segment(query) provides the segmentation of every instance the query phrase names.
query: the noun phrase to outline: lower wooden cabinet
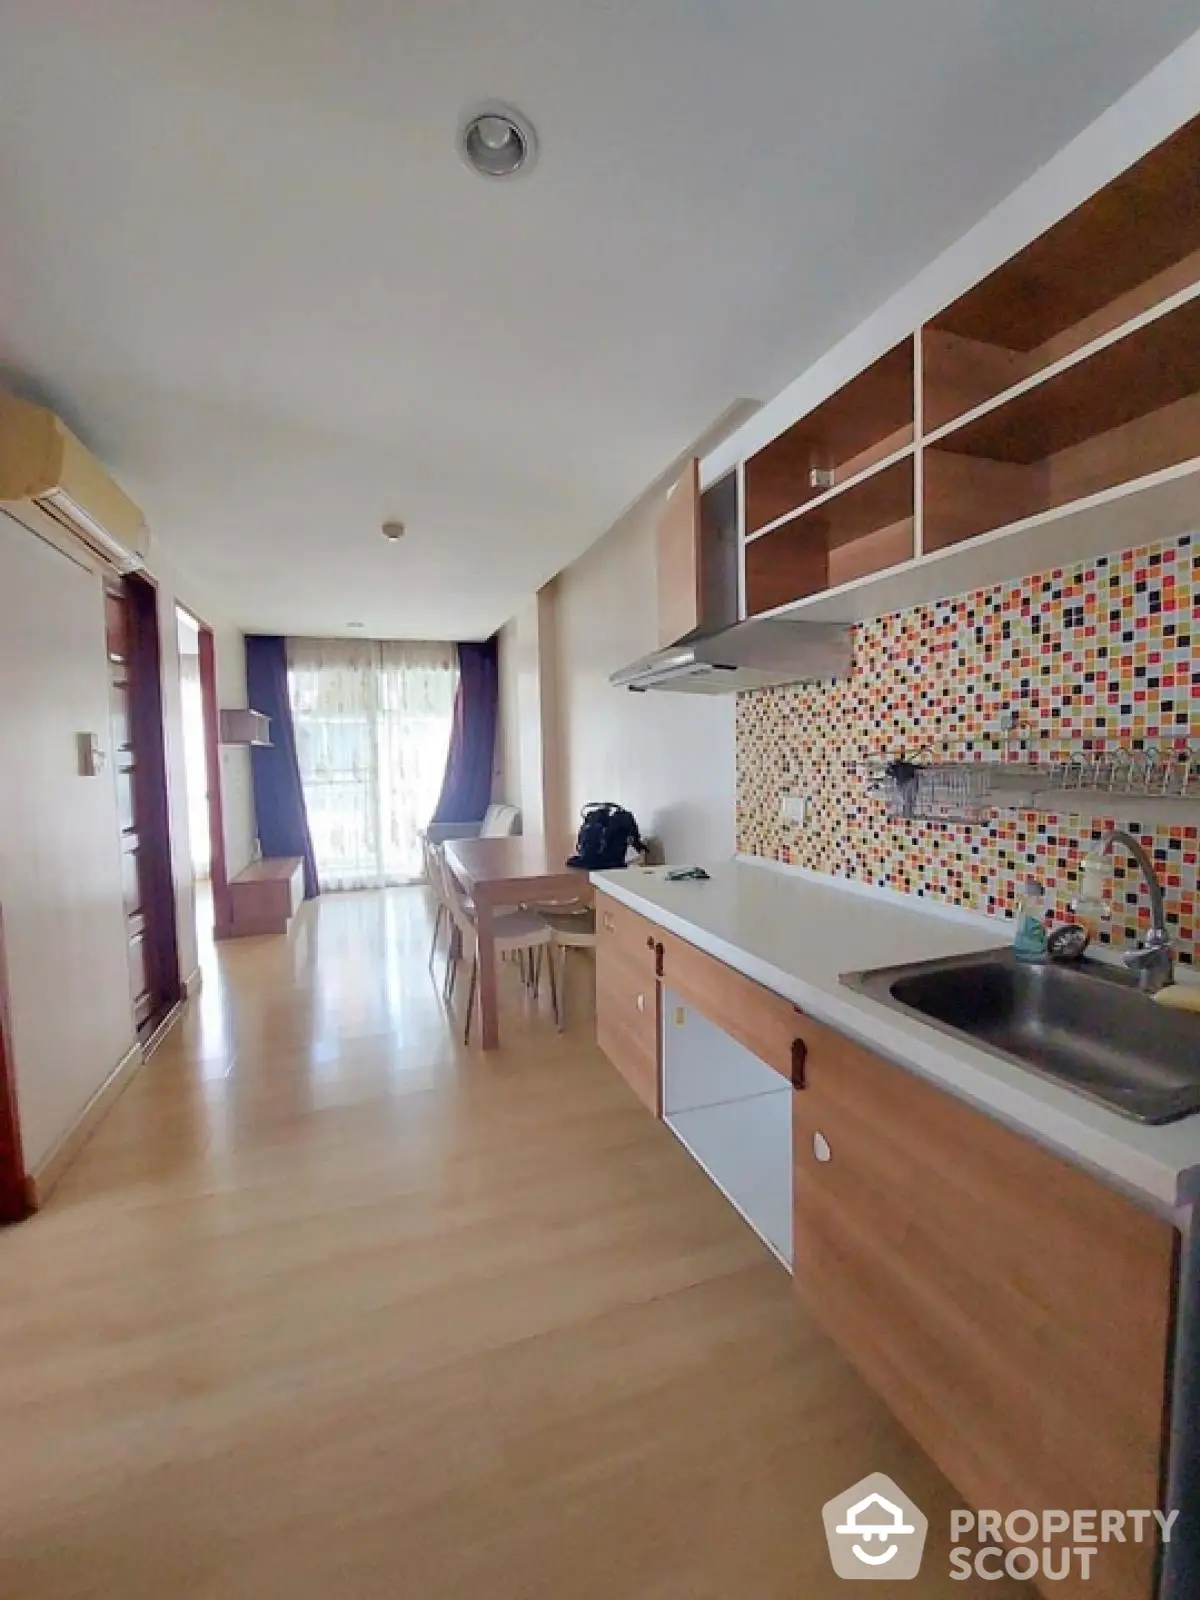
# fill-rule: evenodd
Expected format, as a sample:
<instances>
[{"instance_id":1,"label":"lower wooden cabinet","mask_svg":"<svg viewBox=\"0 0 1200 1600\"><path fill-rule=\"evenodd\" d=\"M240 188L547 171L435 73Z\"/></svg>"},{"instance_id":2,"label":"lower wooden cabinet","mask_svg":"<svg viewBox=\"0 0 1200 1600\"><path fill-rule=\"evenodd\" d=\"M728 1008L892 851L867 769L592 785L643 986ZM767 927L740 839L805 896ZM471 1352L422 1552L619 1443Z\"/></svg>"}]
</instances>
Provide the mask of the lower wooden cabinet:
<instances>
[{"instance_id":1,"label":"lower wooden cabinet","mask_svg":"<svg viewBox=\"0 0 1200 1600\"><path fill-rule=\"evenodd\" d=\"M661 1112L659 1045L659 968L661 929L603 894L596 894L596 989L597 1037L601 1048L637 1095L656 1116Z\"/></svg>"},{"instance_id":2,"label":"lower wooden cabinet","mask_svg":"<svg viewBox=\"0 0 1200 1600\"><path fill-rule=\"evenodd\" d=\"M1174 1228L1023 1137L825 1028L810 1042L804 1088L793 1093L795 1282L808 1307L973 1507L1002 1509L1152 1508L1161 1504L1165 1389L1179 1239ZM1098 1548L1089 1582L1078 1575L1052 1586L1066 1600L1148 1600L1153 1593L1154 1545L1111 1542Z\"/></svg>"},{"instance_id":3,"label":"lower wooden cabinet","mask_svg":"<svg viewBox=\"0 0 1200 1600\"><path fill-rule=\"evenodd\" d=\"M660 995L670 990L673 1022L681 1000L770 1069L790 1104L792 1126L793 1254L796 1287L808 1308L956 1487L965 1508L998 1510L1147 1510L1161 1506L1179 1253L1178 1230L1042 1147L811 1018L709 955L600 894L597 898L598 1031L602 1047L648 1107L661 1115ZM1085 1581L1079 1562L1052 1590L1064 1600L1152 1600L1158 1553L1152 1541L1100 1544ZM704 1116L673 1090L667 1118L688 1143L689 1119Z\"/></svg>"}]
</instances>

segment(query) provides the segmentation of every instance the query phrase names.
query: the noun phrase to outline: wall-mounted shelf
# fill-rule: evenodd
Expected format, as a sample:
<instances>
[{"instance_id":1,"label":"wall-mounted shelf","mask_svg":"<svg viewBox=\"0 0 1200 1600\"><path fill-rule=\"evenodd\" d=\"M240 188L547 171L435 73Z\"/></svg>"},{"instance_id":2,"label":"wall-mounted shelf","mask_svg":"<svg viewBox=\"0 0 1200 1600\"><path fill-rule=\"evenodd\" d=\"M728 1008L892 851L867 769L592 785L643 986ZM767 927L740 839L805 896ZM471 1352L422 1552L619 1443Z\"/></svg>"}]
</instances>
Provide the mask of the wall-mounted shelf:
<instances>
[{"instance_id":1,"label":"wall-mounted shelf","mask_svg":"<svg viewBox=\"0 0 1200 1600\"><path fill-rule=\"evenodd\" d=\"M240 745L256 747L271 747L270 717L251 709L221 709L219 716L219 727L220 743L228 745Z\"/></svg>"},{"instance_id":2,"label":"wall-mounted shelf","mask_svg":"<svg viewBox=\"0 0 1200 1600\"><path fill-rule=\"evenodd\" d=\"M1200 122L1190 122L932 319L923 342L925 423L932 430L1025 377L1029 377L1200 278Z\"/></svg>"},{"instance_id":3,"label":"wall-mounted shelf","mask_svg":"<svg viewBox=\"0 0 1200 1600\"><path fill-rule=\"evenodd\" d=\"M1200 117L1177 133L745 461L742 535L744 615L793 615L850 623L1200 528ZM811 472L833 470L833 487Z\"/></svg>"},{"instance_id":4,"label":"wall-mounted shelf","mask_svg":"<svg viewBox=\"0 0 1200 1600\"><path fill-rule=\"evenodd\" d=\"M868 792L882 797L889 817L901 821L977 824L990 822L997 811L1018 810L1052 813L1082 811L1088 814L1177 812L1180 806L1200 808L1200 748L1184 744L1077 751L1066 755L1024 759L972 758L916 760L907 779L897 779L891 762L875 758L864 764Z\"/></svg>"},{"instance_id":5,"label":"wall-mounted shelf","mask_svg":"<svg viewBox=\"0 0 1200 1600\"><path fill-rule=\"evenodd\" d=\"M924 547L928 551L1200 457L1200 295L1075 364L938 439L926 452Z\"/></svg>"},{"instance_id":6,"label":"wall-mounted shelf","mask_svg":"<svg viewBox=\"0 0 1200 1600\"><path fill-rule=\"evenodd\" d=\"M780 603L774 614L825 622L861 622L978 588L984 588L1051 567L1071 566L1137 544L1151 544L1200 526L1200 459L1007 524L975 538L964 538L886 571L852 580L797 600Z\"/></svg>"},{"instance_id":7,"label":"wall-mounted shelf","mask_svg":"<svg viewBox=\"0 0 1200 1600\"><path fill-rule=\"evenodd\" d=\"M914 554L915 487L914 452L911 446L880 469L871 469L846 485L825 495L812 507L745 545L745 607L749 617L911 559Z\"/></svg>"},{"instance_id":8,"label":"wall-mounted shelf","mask_svg":"<svg viewBox=\"0 0 1200 1600\"><path fill-rule=\"evenodd\" d=\"M831 472L835 488L914 443L915 385L915 344L911 337L892 349L745 463L745 530L748 537L757 534L816 499L827 497L827 485L812 475Z\"/></svg>"}]
</instances>

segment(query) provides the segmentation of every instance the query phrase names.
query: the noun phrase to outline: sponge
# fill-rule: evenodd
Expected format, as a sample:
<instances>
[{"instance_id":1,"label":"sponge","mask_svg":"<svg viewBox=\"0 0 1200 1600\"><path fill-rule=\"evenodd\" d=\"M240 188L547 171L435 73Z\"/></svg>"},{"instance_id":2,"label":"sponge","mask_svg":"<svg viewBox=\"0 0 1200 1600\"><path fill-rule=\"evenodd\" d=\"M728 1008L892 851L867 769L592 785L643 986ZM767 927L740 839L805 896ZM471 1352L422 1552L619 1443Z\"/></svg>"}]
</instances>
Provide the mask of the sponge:
<instances>
[{"instance_id":1,"label":"sponge","mask_svg":"<svg viewBox=\"0 0 1200 1600\"><path fill-rule=\"evenodd\" d=\"M1177 985L1167 986L1154 996L1156 1002L1172 1009L1200 1013L1200 985Z\"/></svg>"}]
</instances>

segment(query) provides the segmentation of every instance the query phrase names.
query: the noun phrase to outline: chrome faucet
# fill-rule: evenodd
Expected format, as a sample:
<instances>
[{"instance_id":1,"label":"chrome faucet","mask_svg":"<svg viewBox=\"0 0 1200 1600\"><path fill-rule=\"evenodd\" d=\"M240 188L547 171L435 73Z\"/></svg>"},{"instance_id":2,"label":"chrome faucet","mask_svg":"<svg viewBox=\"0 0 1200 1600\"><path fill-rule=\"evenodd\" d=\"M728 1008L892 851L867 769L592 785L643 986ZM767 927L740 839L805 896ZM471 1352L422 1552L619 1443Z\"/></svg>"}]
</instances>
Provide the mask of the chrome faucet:
<instances>
[{"instance_id":1,"label":"chrome faucet","mask_svg":"<svg viewBox=\"0 0 1200 1600\"><path fill-rule=\"evenodd\" d=\"M1172 942L1166 926L1163 892L1151 858L1141 844L1126 831L1115 829L1105 833L1097 851L1101 856L1110 855L1115 844L1122 844L1140 869L1150 898L1151 925L1145 939L1139 947L1124 956L1125 965L1138 973L1139 988L1152 995L1172 983L1174 976Z\"/></svg>"}]
</instances>

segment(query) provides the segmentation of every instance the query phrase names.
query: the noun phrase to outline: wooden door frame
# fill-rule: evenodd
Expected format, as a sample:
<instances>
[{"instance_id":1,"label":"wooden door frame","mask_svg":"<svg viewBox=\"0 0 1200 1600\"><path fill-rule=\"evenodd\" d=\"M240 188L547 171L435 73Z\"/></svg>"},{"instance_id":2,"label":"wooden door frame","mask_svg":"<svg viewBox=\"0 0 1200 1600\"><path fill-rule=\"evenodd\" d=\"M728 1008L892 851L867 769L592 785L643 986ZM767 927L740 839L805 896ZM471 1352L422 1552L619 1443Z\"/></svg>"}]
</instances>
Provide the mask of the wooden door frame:
<instances>
[{"instance_id":1,"label":"wooden door frame","mask_svg":"<svg viewBox=\"0 0 1200 1600\"><path fill-rule=\"evenodd\" d=\"M128 601L131 626L130 652L131 716L135 721L133 739L142 741L136 767L141 785L138 826L149 854L150 880L143 890L151 901L149 925L152 935L148 950L153 976L153 991L162 997L162 1009L151 1028L143 1031L143 1042L155 1040L185 994L180 969L177 912L171 839L169 784L166 745L158 582L142 570L124 577L123 584Z\"/></svg>"},{"instance_id":2,"label":"wooden door frame","mask_svg":"<svg viewBox=\"0 0 1200 1600\"><path fill-rule=\"evenodd\" d=\"M21 1221L29 1214L28 1183L22 1144L12 1043L8 974L4 940L3 910L0 906L0 1224Z\"/></svg>"},{"instance_id":3,"label":"wooden door frame","mask_svg":"<svg viewBox=\"0 0 1200 1600\"><path fill-rule=\"evenodd\" d=\"M202 711L204 728L210 857L210 877L213 895L214 937L219 940L230 936L232 920L225 840L221 779L219 705L216 678L216 656L214 631L210 625L188 607L176 601L176 613L187 618L197 630Z\"/></svg>"}]
</instances>

